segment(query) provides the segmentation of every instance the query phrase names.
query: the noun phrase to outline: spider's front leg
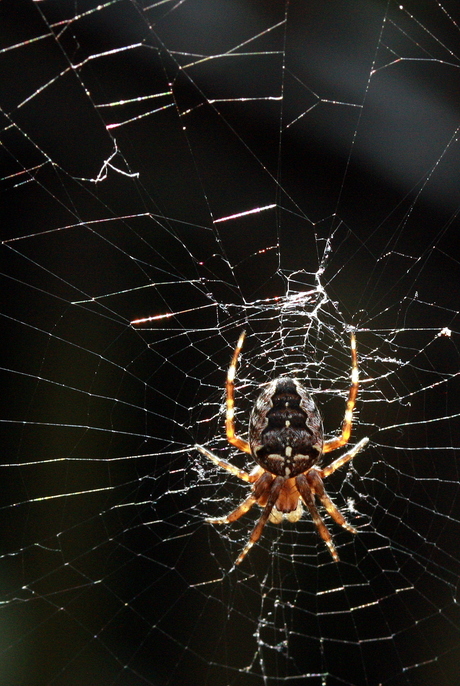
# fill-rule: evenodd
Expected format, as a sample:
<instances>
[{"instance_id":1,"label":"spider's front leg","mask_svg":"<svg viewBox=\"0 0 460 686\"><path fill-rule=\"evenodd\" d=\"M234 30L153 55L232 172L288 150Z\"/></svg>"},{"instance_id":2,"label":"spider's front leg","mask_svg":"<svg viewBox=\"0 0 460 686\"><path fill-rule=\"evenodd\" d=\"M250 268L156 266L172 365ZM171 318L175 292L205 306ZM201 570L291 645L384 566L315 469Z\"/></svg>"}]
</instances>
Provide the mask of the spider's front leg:
<instances>
[{"instance_id":1,"label":"spider's front leg","mask_svg":"<svg viewBox=\"0 0 460 686\"><path fill-rule=\"evenodd\" d=\"M302 474L296 477L296 485L303 500L309 511L313 521L321 538L324 540L335 562L339 562L339 557L333 542L332 537L329 531L317 509L314 500L314 496L311 489L306 474Z\"/></svg>"},{"instance_id":2,"label":"spider's front leg","mask_svg":"<svg viewBox=\"0 0 460 686\"><path fill-rule=\"evenodd\" d=\"M254 497L258 500L262 495L263 491L267 490L267 486L263 482L265 475L267 478L267 482L269 490L267 501L261 516L254 528L246 545L236 560L234 565L239 565L252 547L260 538L264 528L269 518L273 508L279 496L281 490L286 480L284 477L278 476L273 479L272 475L266 472L259 480L255 487ZM260 487L261 495L258 496L258 489L260 483Z\"/></svg>"},{"instance_id":3,"label":"spider's front leg","mask_svg":"<svg viewBox=\"0 0 460 686\"><path fill-rule=\"evenodd\" d=\"M271 485L273 481L273 475L266 473L264 473L253 486L253 493L249 496L234 510L227 515L217 518L208 518L204 521L214 524L225 524L235 521L247 513L256 502L262 501L258 503L264 505L267 500L267 494L269 494Z\"/></svg>"},{"instance_id":4,"label":"spider's front leg","mask_svg":"<svg viewBox=\"0 0 460 686\"><path fill-rule=\"evenodd\" d=\"M211 524L217 524L217 525L230 523L238 519L250 510L253 505L257 502L257 498L253 495L251 495L243 501L237 508L227 515L217 518L206 518L205 521Z\"/></svg>"},{"instance_id":5,"label":"spider's front leg","mask_svg":"<svg viewBox=\"0 0 460 686\"><path fill-rule=\"evenodd\" d=\"M367 437L362 439L353 448L337 459L324 469L314 466L305 474L299 475L296 479L296 484L303 500L307 506L314 522L321 537L327 545L334 560L338 562L339 558L330 533L316 508L314 496L318 496L323 506L334 521L341 526L352 533L356 534L357 532L346 520L331 500L325 491L322 479L330 475L336 470L355 457L368 443L369 439Z\"/></svg>"},{"instance_id":6,"label":"spider's front leg","mask_svg":"<svg viewBox=\"0 0 460 686\"><path fill-rule=\"evenodd\" d=\"M323 483L318 470L312 468L305 476L310 488L313 493L317 495L325 509L334 521L341 526L352 533L356 534L358 533L345 519L326 493L324 487Z\"/></svg>"}]
</instances>

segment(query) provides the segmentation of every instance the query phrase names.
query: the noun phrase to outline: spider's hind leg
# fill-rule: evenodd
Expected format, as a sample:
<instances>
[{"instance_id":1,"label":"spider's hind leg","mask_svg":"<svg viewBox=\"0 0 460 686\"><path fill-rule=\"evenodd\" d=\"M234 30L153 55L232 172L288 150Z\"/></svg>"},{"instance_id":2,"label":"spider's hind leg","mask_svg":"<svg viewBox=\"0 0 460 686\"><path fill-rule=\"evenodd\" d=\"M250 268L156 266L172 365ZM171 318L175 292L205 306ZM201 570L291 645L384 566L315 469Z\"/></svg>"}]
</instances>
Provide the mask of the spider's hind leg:
<instances>
[{"instance_id":1,"label":"spider's hind leg","mask_svg":"<svg viewBox=\"0 0 460 686\"><path fill-rule=\"evenodd\" d=\"M330 475L339 468L351 460L360 452L364 449L369 442L369 438L365 437L358 442L354 447L345 453L335 460L328 466L322 469L317 470L321 477L324 478Z\"/></svg>"},{"instance_id":2,"label":"spider's hind leg","mask_svg":"<svg viewBox=\"0 0 460 686\"><path fill-rule=\"evenodd\" d=\"M226 387L226 430L227 440L242 451L251 454L251 449L249 443L235 434L234 405L234 384L238 359L245 339L245 331L243 331L238 339L227 374Z\"/></svg>"},{"instance_id":3,"label":"spider's hind leg","mask_svg":"<svg viewBox=\"0 0 460 686\"><path fill-rule=\"evenodd\" d=\"M342 427L341 434L337 437L325 441L323 445L323 452L326 453L341 447L347 443L351 434L353 419L353 412L355 405L359 387L359 372L357 354L357 350L355 334L351 333L351 357L352 361L351 382Z\"/></svg>"},{"instance_id":4,"label":"spider's hind leg","mask_svg":"<svg viewBox=\"0 0 460 686\"><path fill-rule=\"evenodd\" d=\"M234 475L238 477L244 481L251 483L257 479L260 474L257 475L254 470L250 473L247 472L236 467L230 463L226 461L221 459L208 450L203 446L196 444L195 448L204 455L211 461L220 467L225 469Z\"/></svg>"}]
</instances>

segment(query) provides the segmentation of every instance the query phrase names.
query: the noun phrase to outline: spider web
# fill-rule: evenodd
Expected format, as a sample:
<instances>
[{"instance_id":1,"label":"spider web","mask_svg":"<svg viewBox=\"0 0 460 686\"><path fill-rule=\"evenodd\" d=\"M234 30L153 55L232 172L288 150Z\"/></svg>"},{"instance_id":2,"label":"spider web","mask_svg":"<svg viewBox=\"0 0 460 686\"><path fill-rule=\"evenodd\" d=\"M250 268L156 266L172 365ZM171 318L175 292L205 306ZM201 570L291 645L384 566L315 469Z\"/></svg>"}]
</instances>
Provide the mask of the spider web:
<instances>
[{"instance_id":1,"label":"spider web","mask_svg":"<svg viewBox=\"0 0 460 686\"><path fill-rule=\"evenodd\" d=\"M452 685L459 660L458 554L459 488L457 453L459 438L458 261L454 237L458 233L459 9L454 2L278 2L224 2L217 0L6 2L1 3L3 262L2 314L7 334L3 347L2 478L2 683L130 685L307 683L312 686ZM198 442L241 468L251 469L251 460L225 442L225 372L241 329L248 332L236 379L236 428L244 438L249 414L260 385L279 374L292 374L307 383L321 409L327 438L339 432L350 381L350 329L356 330L361 380L351 444L368 435L368 448L326 480L327 493L359 533L355 536L326 519L341 559L336 565L307 514L298 523L267 524L261 540L237 569L233 565L261 511L256 507L234 524L217 527L204 521L231 511L248 494L248 485L209 462L192 447Z\"/></svg>"}]
</instances>

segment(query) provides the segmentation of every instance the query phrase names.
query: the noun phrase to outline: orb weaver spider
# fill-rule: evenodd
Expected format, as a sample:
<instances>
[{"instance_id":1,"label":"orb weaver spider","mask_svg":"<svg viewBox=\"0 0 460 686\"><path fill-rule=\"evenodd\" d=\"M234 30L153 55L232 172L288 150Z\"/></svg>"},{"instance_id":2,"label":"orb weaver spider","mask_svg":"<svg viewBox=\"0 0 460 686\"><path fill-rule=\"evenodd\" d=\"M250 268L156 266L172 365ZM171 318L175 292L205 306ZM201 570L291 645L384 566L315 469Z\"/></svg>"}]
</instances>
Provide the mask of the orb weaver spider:
<instances>
[{"instance_id":1,"label":"orb weaver spider","mask_svg":"<svg viewBox=\"0 0 460 686\"><path fill-rule=\"evenodd\" d=\"M234 386L237 364L245 337L244 330L239 338L228 370L226 384L226 434L228 442L249 455L259 464L249 473L216 456L201 445L195 445L196 449L217 465L244 481L252 484L252 493L231 512L223 517L206 519L207 523L222 524L233 522L245 514L257 503L263 510L245 546L235 561L236 566L241 563L253 545L259 540L267 521L278 524L284 518L293 523L301 518L304 504L308 509L319 534L326 544L335 562L340 561L330 533L316 507L315 495L334 521L353 534L358 533L346 520L325 492L323 480L356 456L370 442L367 437L362 439L352 448L323 469L318 466L323 454L331 452L347 444L352 430L352 417L358 392L359 380L355 333L351 333L351 357L352 361L351 382L340 436L324 441L321 415L313 399L301 382L294 378L286 376L279 377L266 384L256 401L250 416L248 442L235 434L234 409Z\"/></svg>"}]
</instances>

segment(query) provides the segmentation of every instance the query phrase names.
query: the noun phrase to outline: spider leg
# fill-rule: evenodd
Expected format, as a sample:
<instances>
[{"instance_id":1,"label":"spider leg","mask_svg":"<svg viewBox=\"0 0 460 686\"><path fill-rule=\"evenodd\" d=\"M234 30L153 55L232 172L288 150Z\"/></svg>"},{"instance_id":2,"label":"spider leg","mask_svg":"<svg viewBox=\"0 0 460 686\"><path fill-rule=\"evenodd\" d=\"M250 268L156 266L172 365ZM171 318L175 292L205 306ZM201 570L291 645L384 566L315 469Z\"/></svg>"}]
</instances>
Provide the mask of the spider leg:
<instances>
[{"instance_id":1,"label":"spider leg","mask_svg":"<svg viewBox=\"0 0 460 686\"><path fill-rule=\"evenodd\" d=\"M332 537L324 522L319 514L315 504L313 495L306 476L302 474L296 477L296 485L303 500L308 509L319 534L328 547L333 559L337 562L339 561L339 557L333 542Z\"/></svg>"},{"instance_id":2,"label":"spider leg","mask_svg":"<svg viewBox=\"0 0 460 686\"><path fill-rule=\"evenodd\" d=\"M254 528L249 538L248 542L236 560L234 565L239 565L245 557L254 544L259 540L263 530L269 518L271 512L277 500L282 487L285 482L285 478L278 476L271 483L270 490L266 504L261 516Z\"/></svg>"},{"instance_id":3,"label":"spider leg","mask_svg":"<svg viewBox=\"0 0 460 686\"><path fill-rule=\"evenodd\" d=\"M246 482L253 483L260 477L264 470L260 466L256 466L250 473L239 469L230 463L219 458L202 446L197 444L196 443L195 448L213 462L217 465L225 469L234 475Z\"/></svg>"},{"instance_id":4,"label":"spider leg","mask_svg":"<svg viewBox=\"0 0 460 686\"><path fill-rule=\"evenodd\" d=\"M321 477L322 478L326 478L339 468L355 457L368 443L369 439L365 437L358 442L353 448L335 460L328 466L325 468L317 470Z\"/></svg>"},{"instance_id":5,"label":"spider leg","mask_svg":"<svg viewBox=\"0 0 460 686\"><path fill-rule=\"evenodd\" d=\"M251 453L249 443L235 435L234 412L234 382L238 358L242 348L245 337L245 330L240 335L227 373L226 390L226 431L227 439L230 443L246 453Z\"/></svg>"},{"instance_id":6,"label":"spider leg","mask_svg":"<svg viewBox=\"0 0 460 686\"><path fill-rule=\"evenodd\" d=\"M305 476L311 489L319 498L321 502L331 517L338 524L352 533L358 533L345 519L326 493L324 487L322 480L318 472L314 467Z\"/></svg>"},{"instance_id":7,"label":"spider leg","mask_svg":"<svg viewBox=\"0 0 460 686\"><path fill-rule=\"evenodd\" d=\"M351 384L347 401L342 427L341 435L332 439L325 441L323 445L323 452L326 453L334 450L346 444L350 437L352 426L352 421L353 411L358 393L359 383L359 377L356 341L354 333L351 333L351 355L352 361Z\"/></svg>"},{"instance_id":8,"label":"spider leg","mask_svg":"<svg viewBox=\"0 0 460 686\"><path fill-rule=\"evenodd\" d=\"M253 495L250 495L234 510L229 514L219 518L207 518L205 521L212 524L224 524L232 522L238 519L250 510L253 505L257 502L257 498Z\"/></svg>"},{"instance_id":9,"label":"spider leg","mask_svg":"<svg viewBox=\"0 0 460 686\"><path fill-rule=\"evenodd\" d=\"M274 478L270 473L264 472L261 467L257 467L257 472L261 471L262 473L253 487L253 492L234 510L227 515L219 518L208 518L204 520L210 523L221 524L229 523L237 520L247 512L257 501L261 506L265 505L270 494L271 488ZM255 474L256 470L253 470L249 476L250 477ZM254 476L253 481L257 478Z\"/></svg>"}]
</instances>

